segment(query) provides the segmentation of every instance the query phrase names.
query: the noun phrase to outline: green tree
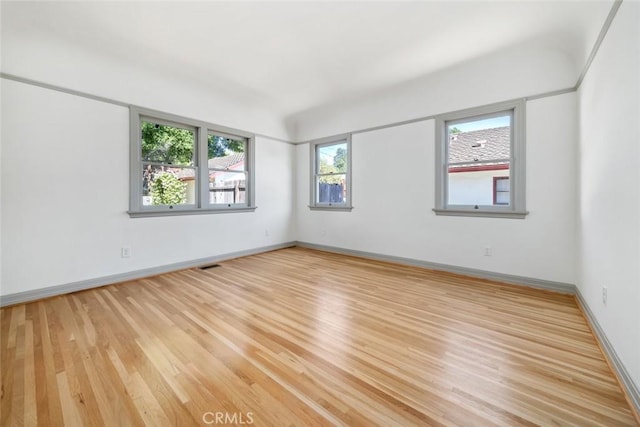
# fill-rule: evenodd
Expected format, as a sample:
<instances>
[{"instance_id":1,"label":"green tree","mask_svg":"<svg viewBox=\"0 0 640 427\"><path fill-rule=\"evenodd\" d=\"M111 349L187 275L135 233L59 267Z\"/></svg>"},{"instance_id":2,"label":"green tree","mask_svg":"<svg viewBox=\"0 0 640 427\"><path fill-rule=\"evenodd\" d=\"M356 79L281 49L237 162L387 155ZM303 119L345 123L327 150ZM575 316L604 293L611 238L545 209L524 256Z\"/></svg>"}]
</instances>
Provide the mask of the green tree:
<instances>
[{"instance_id":1,"label":"green tree","mask_svg":"<svg viewBox=\"0 0 640 427\"><path fill-rule=\"evenodd\" d=\"M336 153L333 159L333 165L334 165L337 172L346 172L346 163L347 159L346 158L347 152L345 148L340 147L336 151Z\"/></svg>"},{"instance_id":2,"label":"green tree","mask_svg":"<svg viewBox=\"0 0 640 427\"><path fill-rule=\"evenodd\" d=\"M167 172L160 172L155 175L153 180L151 183L151 193L153 205L176 205L186 203L186 184L179 180L173 173Z\"/></svg>"},{"instance_id":3,"label":"green tree","mask_svg":"<svg viewBox=\"0 0 640 427\"><path fill-rule=\"evenodd\" d=\"M217 157L224 157L230 155L234 153L240 153L244 152L244 141L239 140L235 140L215 135L208 135L208 155L210 159Z\"/></svg>"},{"instance_id":4,"label":"green tree","mask_svg":"<svg viewBox=\"0 0 640 427\"><path fill-rule=\"evenodd\" d=\"M174 165L189 165L193 164L195 140L195 132L191 130L165 125L143 121L141 126L142 156L145 161ZM222 157L236 153L244 152L244 141L231 139L215 135L208 135L208 158Z\"/></svg>"},{"instance_id":5,"label":"green tree","mask_svg":"<svg viewBox=\"0 0 640 427\"><path fill-rule=\"evenodd\" d=\"M141 140L143 160L165 164L180 165L188 165L193 164L194 138L195 133L190 130L147 122L142 122L141 130L142 136Z\"/></svg>"},{"instance_id":6,"label":"green tree","mask_svg":"<svg viewBox=\"0 0 640 427\"><path fill-rule=\"evenodd\" d=\"M321 178L323 183L330 183L334 184L341 183L344 178L343 172L344 174L347 168L346 163L347 150L341 147L337 149L333 159L333 163L330 165L324 157L320 157L319 168L319 174L335 174L335 176L325 176Z\"/></svg>"},{"instance_id":7,"label":"green tree","mask_svg":"<svg viewBox=\"0 0 640 427\"><path fill-rule=\"evenodd\" d=\"M454 126L454 127L449 130L449 133L452 134L457 134L463 132L460 129Z\"/></svg>"}]
</instances>

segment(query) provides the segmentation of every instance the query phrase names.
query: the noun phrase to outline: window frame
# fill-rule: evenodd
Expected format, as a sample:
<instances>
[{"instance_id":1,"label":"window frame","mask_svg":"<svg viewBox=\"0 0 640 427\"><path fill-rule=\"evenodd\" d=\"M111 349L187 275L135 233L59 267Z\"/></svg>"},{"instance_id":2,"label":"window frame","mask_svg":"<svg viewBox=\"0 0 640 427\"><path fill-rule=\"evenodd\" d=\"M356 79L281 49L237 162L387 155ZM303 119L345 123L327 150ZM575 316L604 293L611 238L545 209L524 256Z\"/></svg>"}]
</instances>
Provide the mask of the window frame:
<instances>
[{"instance_id":1,"label":"window frame","mask_svg":"<svg viewBox=\"0 0 640 427\"><path fill-rule=\"evenodd\" d=\"M308 207L312 210L337 211L349 211L353 210L351 188L352 190L351 179L352 172L351 133L342 135L315 140L309 143L310 147L310 203ZM316 180L321 174L318 173L317 153L319 148L329 146L347 143L347 154L346 159L347 165L345 174L345 182L347 195L344 203L321 203L317 202L317 189Z\"/></svg>"},{"instance_id":2,"label":"window frame","mask_svg":"<svg viewBox=\"0 0 640 427\"><path fill-rule=\"evenodd\" d=\"M435 117L435 169L436 177L435 206L433 210L436 215L524 219L528 213L526 209L526 177L525 173L526 161L526 145L525 141L526 131L526 101L521 100L499 103L447 113ZM482 205L448 205L448 140L447 126L496 116L512 114L509 167L510 187L510 204L494 206Z\"/></svg>"},{"instance_id":3,"label":"window frame","mask_svg":"<svg viewBox=\"0 0 640 427\"><path fill-rule=\"evenodd\" d=\"M254 157L255 145L255 135L251 133L180 116L135 106L130 106L130 177L129 181L130 193L129 208L127 212L130 217L166 216L239 212L251 212L255 210L255 161ZM163 205L143 206L142 201L143 189L141 177L143 172L143 163L155 163L143 161L142 156L141 125L143 120L159 124L194 130L194 155L195 185L195 204L169 206ZM246 184L246 203L226 204L210 204L209 198L208 137L210 133L245 140L245 170L247 175Z\"/></svg>"}]
</instances>

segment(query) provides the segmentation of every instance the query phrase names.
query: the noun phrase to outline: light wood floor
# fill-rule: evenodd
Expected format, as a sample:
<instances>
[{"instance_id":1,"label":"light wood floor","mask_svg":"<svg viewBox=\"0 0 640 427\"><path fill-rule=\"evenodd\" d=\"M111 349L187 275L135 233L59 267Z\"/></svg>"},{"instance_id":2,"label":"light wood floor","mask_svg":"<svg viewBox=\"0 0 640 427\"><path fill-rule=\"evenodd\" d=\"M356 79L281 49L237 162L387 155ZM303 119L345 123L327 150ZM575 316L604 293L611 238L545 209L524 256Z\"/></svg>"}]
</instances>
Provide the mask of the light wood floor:
<instances>
[{"instance_id":1,"label":"light wood floor","mask_svg":"<svg viewBox=\"0 0 640 427\"><path fill-rule=\"evenodd\" d=\"M293 248L224 262L220 267L207 270L192 269L1 309L1 360L2 366L1 425L81 426L170 425L238 424L275 425L460 425L469 426L594 425L613 426L636 425L632 412L572 296L297 248Z\"/></svg>"}]
</instances>

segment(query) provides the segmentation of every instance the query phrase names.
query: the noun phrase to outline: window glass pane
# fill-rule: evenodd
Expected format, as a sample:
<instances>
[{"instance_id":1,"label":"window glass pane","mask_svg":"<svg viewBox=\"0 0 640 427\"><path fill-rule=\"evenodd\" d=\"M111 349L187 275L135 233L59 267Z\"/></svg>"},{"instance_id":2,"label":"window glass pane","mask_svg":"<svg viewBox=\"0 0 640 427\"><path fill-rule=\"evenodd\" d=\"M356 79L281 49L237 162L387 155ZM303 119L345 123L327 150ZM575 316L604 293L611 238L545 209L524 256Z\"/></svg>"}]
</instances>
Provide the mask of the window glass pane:
<instances>
[{"instance_id":1,"label":"window glass pane","mask_svg":"<svg viewBox=\"0 0 640 427\"><path fill-rule=\"evenodd\" d=\"M171 167L148 165L143 165L143 173L142 180L143 187L142 206L195 204L195 169L187 167Z\"/></svg>"},{"instance_id":2,"label":"window glass pane","mask_svg":"<svg viewBox=\"0 0 640 427\"><path fill-rule=\"evenodd\" d=\"M467 163L471 165L476 162L500 159L510 159L511 133L511 114L506 114L502 116L451 124L447 123L448 151L448 163Z\"/></svg>"},{"instance_id":3,"label":"window glass pane","mask_svg":"<svg viewBox=\"0 0 640 427\"><path fill-rule=\"evenodd\" d=\"M507 191L505 192L497 192L496 195L496 204L499 205L509 205L510 200L509 199L509 192Z\"/></svg>"},{"instance_id":4,"label":"window glass pane","mask_svg":"<svg viewBox=\"0 0 640 427\"><path fill-rule=\"evenodd\" d=\"M337 175L325 176L318 176L316 182L316 186L317 203L336 203L334 204L346 203L347 192L346 183L346 174L335 174Z\"/></svg>"},{"instance_id":5,"label":"window glass pane","mask_svg":"<svg viewBox=\"0 0 640 427\"><path fill-rule=\"evenodd\" d=\"M246 152L246 141L243 139L234 139L213 134L208 134L208 166L210 169L235 170L246 170L246 164L245 160Z\"/></svg>"},{"instance_id":6,"label":"window glass pane","mask_svg":"<svg viewBox=\"0 0 640 427\"><path fill-rule=\"evenodd\" d=\"M220 171L209 169L209 204L242 204L246 203L246 190L247 172L225 171Z\"/></svg>"},{"instance_id":7,"label":"window glass pane","mask_svg":"<svg viewBox=\"0 0 640 427\"><path fill-rule=\"evenodd\" d=\"M172 165L194 165L194 157L195 132L191 130L165 125L142 121L141 126L141 141L142 159L143 161L160 163Z\"/></svg>"},{"instance_id":8,"label":"window glass pane","mask_svg":"<svg viewBox=\"0 0 640 427\"><path fill-rule=\"evenodd\" d=\"M337 144L321 146L317 146L317 166L317 173L321 174L338 173L347 173L347 142Z\"/></svg>"},{"instance_id":9,"label":"window glass pane","mask_svg":"<svg viewBox=\"0 0 640 427\"><path fill-rule=\"evenodd\" d=\"M469 168L456 168L450 167L448 175L448 204L453 205L490 206L494 205L494 178L496 175L509 177L509 169L496 169L476 168L477 170L469 170ZM489 165L488 168L497 167L505 167L502 165ZM509 196L507 192L507 199L506 203L509 203ZM505 200L502 195L500 201Z\"/></svg>"},{"instance_id":10,"label":"window glass pane","mask_svg":"<svg viewBox=\"0 0 640 427\"><path fill-rule=\"evenodd\" d=\"M496 179L496 191L500 192L509 191L509 178L499 178L501 179Z\"/></svg>"}]
</instances>

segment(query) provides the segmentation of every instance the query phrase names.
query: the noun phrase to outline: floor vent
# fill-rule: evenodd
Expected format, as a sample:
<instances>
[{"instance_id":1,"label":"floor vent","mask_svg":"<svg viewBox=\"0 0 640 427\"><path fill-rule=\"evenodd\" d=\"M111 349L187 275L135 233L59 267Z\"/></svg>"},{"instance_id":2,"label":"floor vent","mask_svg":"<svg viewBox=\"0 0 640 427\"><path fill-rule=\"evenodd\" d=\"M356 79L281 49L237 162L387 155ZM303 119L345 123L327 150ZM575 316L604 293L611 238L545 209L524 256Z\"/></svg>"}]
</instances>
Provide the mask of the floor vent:
<instances>
[{"instance_id":1,"label":"floor vent","mask_svg":"<svg viewBox=\"0 0 640 427\"><path fill-rule=\"evenodd\" d=\"M220 267L220 265L218 264L210 264L212 265L200 266L199 269L204 270L210 269L213 268Z\"/></svg>"}]
</instances>

